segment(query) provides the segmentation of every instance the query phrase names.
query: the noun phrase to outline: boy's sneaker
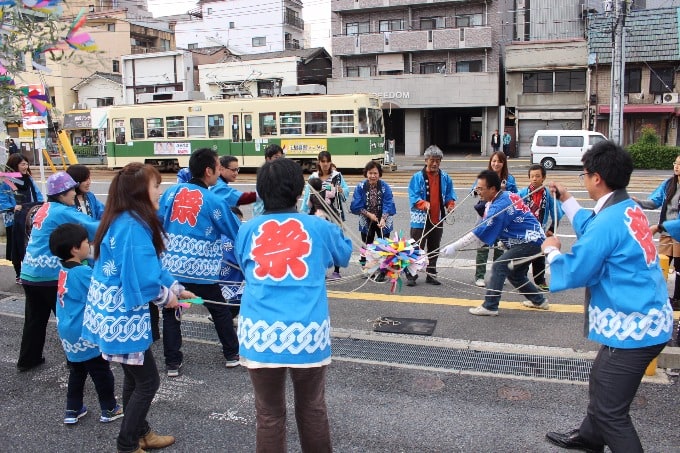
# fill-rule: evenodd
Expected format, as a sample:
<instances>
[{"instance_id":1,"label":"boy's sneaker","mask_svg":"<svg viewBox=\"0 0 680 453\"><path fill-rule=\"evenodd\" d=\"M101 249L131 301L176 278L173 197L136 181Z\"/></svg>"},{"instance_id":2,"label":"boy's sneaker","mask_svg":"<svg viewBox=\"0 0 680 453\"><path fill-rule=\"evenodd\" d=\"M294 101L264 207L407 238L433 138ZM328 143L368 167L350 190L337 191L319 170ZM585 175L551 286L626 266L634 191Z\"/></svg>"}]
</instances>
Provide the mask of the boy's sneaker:
<instances>
[{"instance_id":1,"label":"boy's sneaker","mask_svg":"<svg viewBox=\"0 0 680 453\"><path fill-rule=\"evenodd\" d=\"M100 423L108 423L118 419L124 416L123 408L120 404L116 404L114 408L110 410L103 410L100 419Z\"/></svg>"},{"instance_id":2,"label":"boy's sneaker","mask_svg":"<svg viewBox=\"0 0 680 453\"><path fill-rule=\"evenodd\" d=\"M85 405L83 405L80 410L66 410L64 418L64 424L74 424L78 423L79 419L87 414L87 409Z\"/></svg>"},{"instance_id":3,"label":"boy's sneaker","mask_svg":"<svg viewBox=\"0 0 680 453\"><path fill-rule=\"evenodd\" d=\"M180 370L183 365L183 363L181 363L177 365L167 365L167 376L170 377L178 377L180 374Z\"/></svg>"},{"instance_id":4,"label":"boy's sneaker","mask_svg":"<svg viewBox=\"0 0 680 453\"><path fill-rule=\"evenodd\" d=\"M240 364L240 357L237 353L236 355L231 356L227 359L225 364L226 368L231 368L238 367Z\"/></svg>"}]
</instances>

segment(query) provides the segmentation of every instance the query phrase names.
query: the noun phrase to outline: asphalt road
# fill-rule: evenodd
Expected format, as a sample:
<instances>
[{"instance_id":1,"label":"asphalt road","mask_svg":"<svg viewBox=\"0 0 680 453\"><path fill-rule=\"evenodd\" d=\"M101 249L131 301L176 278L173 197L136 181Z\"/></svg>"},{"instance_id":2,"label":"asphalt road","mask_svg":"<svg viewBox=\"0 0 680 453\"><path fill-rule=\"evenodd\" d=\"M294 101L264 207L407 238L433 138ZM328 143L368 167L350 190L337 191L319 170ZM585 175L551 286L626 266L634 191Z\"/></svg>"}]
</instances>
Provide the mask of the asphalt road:
<instances>
[{"instance_id":1,"label":"asphalt road","mask_svg":"<svg viewBox=\"0 0 680 453\"><path fill-rule=\"evenodd\" d=\"M579 425L588 402L586 384L449 370L426 365L413 366L405 364L415 342L466 342L467 347L501 351L548 346L560 353L587 354L598 346L582 338L582 290L550 294L551 311L541 312L520 307L523 298L506 285L498 318L473 317L466 310L480 303L484 292L472 284L474 251L463 252L453 260L440 260L441 287L420 284L391 294L389 286L362 279L355 259L343 272L343 280L328 284L334 335L342 333L395 342L403 355L393 363L337 357L329 372L327 394L335 452L549 452L562 451L543 441L546 430L568 430ZM0 451L56 452L71 451L87 452L114 451L119 421L108 425L98 423L96 393L88 382L85 401L91 411L77 426L67 427L62 424L67 374L64 358L53 324L49 326L45 365L27 373L17 373L15 366L22 327L21 288L14 284L13 272L6 262L0 275L0 343L0 382L5 390L2 400L6 415L0 419ZM160 432L177 435L178 443L164 451L253 451L255 431L253 395L245 369L225 370L217 345L186 340L184 375L172 380L161 374L161 388L148 416L153 427ZM659 370L659 379L643 382L631 413L647 452L680 452L680 420L677 370ZM486 167L487 158L460 156L444 159L443 168L452 173L460 201L452 224L446 224L443 244L455 240L473 227L476 219L471 198L463 201L478 171ZM393 336L386 338L376 337L369 321L381 316L437 319L433 337ZM393 186L398 210L396 229L408 234L407 184L411 174L420 169L422 160L400 157L398 172L385 172L384 179ZM630 191L642 198L668 176L669 172L635 172ZM585 206L593 206L584 192L580 192L576 169L560 169L550 175L565 182ZM509 165L520 187L526 183L527 160L513 158ZM110 172L95 172L93 190L104 202ZM292 405L289 409L289 451L299 451ZM567 249L573 240L571 226L565 221L558 230ZM252 174L240 174L238 189L254 190ZM356 216L348 216L347 227L358 252ZM119 395L123 377L118 366L113 366ZM347 180L352 188L362 177L351 174ZM154 345L157 363L162 364L162 349ZM197 318L205 317L199 306L191 314ZM175 178L171 175L164 175L168 186ZM659 213L649 212L654 222Z\"/></svg>"}]
</instances>

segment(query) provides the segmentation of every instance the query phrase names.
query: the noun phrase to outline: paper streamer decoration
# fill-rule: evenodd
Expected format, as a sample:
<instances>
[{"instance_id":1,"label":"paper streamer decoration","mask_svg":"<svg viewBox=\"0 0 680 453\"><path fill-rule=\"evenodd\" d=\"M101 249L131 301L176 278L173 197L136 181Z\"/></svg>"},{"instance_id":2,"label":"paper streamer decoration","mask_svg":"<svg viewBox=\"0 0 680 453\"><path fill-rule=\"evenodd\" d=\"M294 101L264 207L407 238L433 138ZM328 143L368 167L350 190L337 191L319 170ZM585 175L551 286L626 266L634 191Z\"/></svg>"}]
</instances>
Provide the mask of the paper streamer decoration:
<instances>
[{"instance_id":1,"label":"paper streamer decoration","mask_svg":"<svg viewBox=\"0 0 680 453\"><path fill-rule=\"evenodd\" d=\"M403 237L403 233L394 231L390 238L378 238L371 244L367 244L366 247L361 249L362 255L366 257L366 263L364 267L364 272L371 274L377 271L384 272L387 278L389 278L391 283L391 292L395 292L397 288L400 292L403 284L401 276L404 272L408 272L412 275L416 275L417 271L425 269L428 263L428 258L425 252L418 245L414 239L407 239Z\"/></svg>"}]
</instances>

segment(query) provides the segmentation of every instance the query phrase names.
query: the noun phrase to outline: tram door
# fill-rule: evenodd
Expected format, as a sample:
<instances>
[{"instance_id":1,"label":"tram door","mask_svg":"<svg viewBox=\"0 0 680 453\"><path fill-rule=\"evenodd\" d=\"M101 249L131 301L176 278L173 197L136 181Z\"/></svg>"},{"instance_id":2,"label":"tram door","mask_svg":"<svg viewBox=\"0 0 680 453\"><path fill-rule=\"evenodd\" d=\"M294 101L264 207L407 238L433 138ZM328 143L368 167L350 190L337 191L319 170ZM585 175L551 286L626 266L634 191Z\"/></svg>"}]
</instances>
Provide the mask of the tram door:
<instances>
[{"instance_id":1,"label":"tram door","mask_svg":"<svg viewBox=\"0 0 680 453\"><path fill-rule=\"evenodd\" d=\"M253 133L252 135L253 121L252 123L253 113L240 112L231 114L230 128L231 132L231 155L240 155L242 159L240 164L245 165L245 156L250 155L254 152Z\"/></svg>"}]
</instances>

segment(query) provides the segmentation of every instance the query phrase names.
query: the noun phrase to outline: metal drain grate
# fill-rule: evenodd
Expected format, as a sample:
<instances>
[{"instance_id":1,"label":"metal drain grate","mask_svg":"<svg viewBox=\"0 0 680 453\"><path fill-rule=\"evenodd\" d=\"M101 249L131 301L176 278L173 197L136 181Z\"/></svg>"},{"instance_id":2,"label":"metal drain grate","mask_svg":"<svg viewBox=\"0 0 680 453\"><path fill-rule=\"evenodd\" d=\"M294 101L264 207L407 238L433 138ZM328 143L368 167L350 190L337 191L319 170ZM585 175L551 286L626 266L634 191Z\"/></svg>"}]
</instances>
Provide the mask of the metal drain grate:
<instances>
[{"instance_id":1,"label":"metal drain grate","mask_svg":"<svg viewBox=\"0 0 680 453\"><path fill-rule=\"evenodd\" d=\"M522 354L454 349L431 346L415 345L345 338L333 338L332 342L333 356L354 359L455 370L509 375L583 382L587 383L592 365L592 360Z\"/></svg>"}]
</instances>

